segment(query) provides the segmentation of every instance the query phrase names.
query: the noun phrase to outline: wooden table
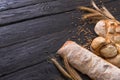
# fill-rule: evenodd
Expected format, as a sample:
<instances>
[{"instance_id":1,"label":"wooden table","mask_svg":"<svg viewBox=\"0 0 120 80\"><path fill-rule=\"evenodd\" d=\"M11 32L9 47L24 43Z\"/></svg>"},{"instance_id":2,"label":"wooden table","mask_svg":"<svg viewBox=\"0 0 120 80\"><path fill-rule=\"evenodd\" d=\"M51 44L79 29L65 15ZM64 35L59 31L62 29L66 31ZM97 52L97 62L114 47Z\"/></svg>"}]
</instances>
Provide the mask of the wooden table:
<instances>
[{"instance_id":1,"label":"wooden table","mask_svg":"<svg viewBox=\"0 0 120 80\"><path fill-rule=\"evenodd\" d=\"M50 60L50 57L55 55L56 52L66 40L70 39L75 41L81 44L83 44L79 42L79 36L77 33L78 28L83 27L83 23L85 27L94 27L94 25L86 24L82 21L81 20L81 11L77 10L76 9L77 6L90 6L90 0L0 0L0 80L68 80L63 77L52 63ZM120 19L120 10L119 6L120 4L120 0L103 0L104 5L106 6L111 13L113 13L116 18ZM89 78L84 75L81 76L86 80L90 80ZM97 2L98 5L101 2Z\"/></svg>"}]
</instances>

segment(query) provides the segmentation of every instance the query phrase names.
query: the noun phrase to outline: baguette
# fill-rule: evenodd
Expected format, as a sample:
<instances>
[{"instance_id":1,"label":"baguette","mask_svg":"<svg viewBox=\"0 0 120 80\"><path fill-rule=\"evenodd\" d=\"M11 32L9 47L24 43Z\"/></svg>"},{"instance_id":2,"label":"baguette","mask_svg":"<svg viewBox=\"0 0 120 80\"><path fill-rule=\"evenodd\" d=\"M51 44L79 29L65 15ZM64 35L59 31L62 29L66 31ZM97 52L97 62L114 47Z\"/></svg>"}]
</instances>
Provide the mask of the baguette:
<instances>
[{"instance_id":1,"label":"baguette","mask_svg":"<svg viewBox=\"0 0 120 80\"><path fill-rule=\"evenodd\" d=\"M120 69L108 62L98 56L86 49L80 46L76 43L72 41L68 41L56 52L62 57L66 56L69 63L72 67L76 68L76 69L84 74L87 74L91 79L98 80L120 80Z\"/></svg>"}]
</instances>

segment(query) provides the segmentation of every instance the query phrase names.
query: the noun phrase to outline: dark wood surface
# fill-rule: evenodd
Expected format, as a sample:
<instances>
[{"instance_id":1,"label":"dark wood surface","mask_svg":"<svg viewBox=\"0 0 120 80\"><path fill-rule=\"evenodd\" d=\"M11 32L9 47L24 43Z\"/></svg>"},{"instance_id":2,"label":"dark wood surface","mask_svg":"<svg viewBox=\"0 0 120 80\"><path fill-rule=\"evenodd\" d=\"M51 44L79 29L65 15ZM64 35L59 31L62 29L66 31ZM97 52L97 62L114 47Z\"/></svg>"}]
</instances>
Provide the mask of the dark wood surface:
<instances>
[{"instance_id":1,"label":"dark wood surface","mask_svg":"<svg viewBox=\"0 0 120 80\"><path fill-rule=\"evenodd\" d=\"M76 9L77 6L90 6L90 0L1 0L0 3L0 80L67 80L66 78L62 76L50 60L50 57L54 56L56 52L63 44L66 40L70 39L75 41L79 43L79 38L81 38L85 45L85 43L83 35L79 36L77 33L79 27L89 28L92 32L93 30L94 25L90 24L84 24L85 22L81 20L81 16L82 12ZM119 20L120 10L119 6L120 4L120 0L103 0L103 2L96 1L98 5L99 4L105 3L104 4L113 15ZM86 76L81 74L83 78L83 80L91 80ZM92 35L91 38L93 38Z\"/></svg>"}]
</instances>

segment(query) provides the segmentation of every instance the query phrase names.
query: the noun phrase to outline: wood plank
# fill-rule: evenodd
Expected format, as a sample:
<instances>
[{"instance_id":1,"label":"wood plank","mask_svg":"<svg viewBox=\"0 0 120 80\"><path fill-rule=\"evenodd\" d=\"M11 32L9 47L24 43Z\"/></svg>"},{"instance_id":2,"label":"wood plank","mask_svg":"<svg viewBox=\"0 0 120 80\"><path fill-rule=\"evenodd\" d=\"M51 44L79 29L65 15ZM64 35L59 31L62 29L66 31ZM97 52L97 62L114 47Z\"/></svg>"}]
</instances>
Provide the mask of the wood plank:
<instances>
[{"instance_id":1,"label":"wood plank","mask_svg":"<svg viewBox=\"0 0 120 80\"><path fill-rule=\"evenodd\" d=\"M15 24L19 26L20 27L12 26L7 28L8 29L7 31L2 30L0 29L1 31L6 32L6 40L10 42L10 43L15 41L16 40L21 40L24 38L32 36L32 40L29 40L30 38L25 41L22 43L11 46L10 46L3 48L0 49L0 76L10 73L25 67L28 66L38 63L44 60L49 56L57 51L58 47L59 49L63 43L64 42L72 35L72 31L71 33L70 30L74 30L76 28L70 23L74 20L71 19L73 15L75 17L74 15L81 16L76 12L71 12L67 13L51 16L34 20L28 21L27 23L25 22L22 24ZM12 40L14 39L10 37L12 36L17 36L15 40ZM10 31L14 33L11 34L7 33ZM74 24L78 23L76 22L78 21L74 21L75 22ZM5 30L6 28L7 27L3 27ZM17 27L15 28L10 28L12 27ZM34 36L36 37L33 37ZM20 39L17 39L18 38Z\"/></svg>"},{"instance_id":2,"label":"wood plank","mask_svg":"<svg viewBox=\"0 0 120 80\"><path fill-rule=\"evenodd\" d=\"M28 68L24 70L19 71L16 73L11 74L2 78L0 78L0 80L69 80L67 79L60 74L60 73L52 63L47 63L49 62L45 61L43 63L36 65L32 67ZM81 75L83 78L83 80L90 80L87 76L83 75Z\"/></svg>"},{"instance_id":3,"label":"wood plank","mask_svg":"<svg viewBox=\"0 0 120 80\"><path fill-rule=\"evenodd\" d=\"M45 3L45 2L56 1L56 0L2 0L0 1L0 11L8 10L8 9L15 9L15 8L25 7L25 6L34 5L34 4L38 4L38 3ZM86 0L86 1L90 1L90 0ZM106 2L107 0L105 0ZM104 0L103 1L104 2ZM77 0L76 1L77 1ZM85 1L85 0L84 0Z\"/></svg>"},{"instance_id":4,"label":"wood plank","mask_svg":"<svg viewBox=\"0 0 120 80\"><path fill-rule=\"evenodd\" d=\"M14 74L10 74L10 75L3 78L0 78L0 80L57 80L55 79L60 80L65 80L58 71L59 70L56 70L55 66L47 62L44 62L36 66L34 66L31 68L29 68L25 70L20 71Z\"/></svg>"},{"instance_id":5,"label":"wood plank","mask_svg":"<svg viewBox=\"0 0 120 80\"><path fill-rule=\"evenodd\" d=\"M45 60L51 55L55 53L58 48L60 48L61 44L63 44L63 42L67 40L68 36L66 33L66 29L64 32L55 33L53 34L47 35L38 39L36 39L32 41L27 42L23 44L18 45L9 47L1 50L0 51L1 54L0 55L1 56L0 63L0 76L5 76L3 75L9 74L13 72L15 72L22 68L24 68L28 66L33 65L40 63ZM63 35L64 33L64 37Z\"/></svg>"},{"instance_id":6,"label":"wood plank","mask_svg":"<svg viewBox=\"0 0 120 80\"><path fill-rule=\"evenodd\" d=\"M6 24L20 21L29 19L37 17L41 17L43 16L50 15L63 12L72 10L76 8L78 6L83 6L81 5L88 6L90 2L90 0L54 0L52 1L47 1L43 3L44 2L41 2L35 1L39 3L38 4L27 6L21 8L13 9L8 10L0 12L0 25L2 25ZM27 2L22 1L19 1L18 0L18 4L20 2L20 6L22 3L23 2L24 4L26 3L28 4L30 2L31 3L33 2L29 0L25 1ZM109 0L104 0L104 2L107 2L111 0ZM28 3L27 1L29 1Z\"/></svg>"},{"instance_id":7,"label":"wood plank","mask_svg":"<svg viewBox=\"0 0 120 80\"><path fill-rule=\"evenodd\" d=\"M36 4L41 3L52 1L54 0L0 0L0 11L4 11L5 10L18 8L22 7Z\"/></svg>"},{"instance_id":8,"label":"wood plank","mask_svg":"<svg viewBox=\"0 0 120 80\"><path fill-rule=\"evenodd\" d=\"M48 34L44 34L44 35L38 38L27 41L26 42L3 48L0 49L0 74L1 78L3 76L11 75L11 73L13 73L13 77L11 77L12 79L15 78L16 74L19 76L24 75L24 74L17 74L17 72L23 69L25 69L33 65L35 65L41 63L46 60L49 56L54 55L55 53L67 39L71 38L74 35L76 35L77 28L76 27L83 23L79 23L79 12L78 14L76 10L75 12L67 13L57 15L55 15L60 17L58 18L56 17L55 21L52 21L52 23L50 21L53 19L53 15L49 21L50 23L53 24L53 26L57 26L58 27L54 29L57 30L57 28L64 28L59 31L55 32L53 32ZM77 34L77 38L73 37L73 40L77 41L78 38L83 39L83 41L85 40L84 37L80 37L85 35L78 36ZM93 31L92 25L86 24L84 27L88 28L86 27L92 28ZM29 72L25 72L25 74L29 74L32 71L27 71ZM47 29L49 33L49 31L51 29ZM46 27L45 28L49 27L49 25ZM46 22L44 24L48 25L46 23ZM40 31L44 31L44 28L43 30ZM4 80L4 78L6 78L5 76L3 79ZM5 80L9 79L10 77ZM64 17L64 18L62 17L63 15ZM58 20L61 19L60 21ZM72 22L73 24L70 23ZM59 24L57 25L54 24ZM46 66L48 65L43 65ZM72 19L71 17L72 15ZM66 21L65 19L66 17ZM24 73L24 71L22 72ZM63 25L60 25L61 24ZM89 34L88 35L89 37ZM34 68L33 69L34 71Z\"/></svg>"},{"instance_id":9,"label":"wood plank","mask_svg":"<svg viewBox=\"0 0 120 80\"><path fill-rule=\"evenodd\" d=\"M76 30L76 27L74 26L78 26L79 23L80 25L78 18L80 17L80 13L75 11L75 12L64 13L62 14L41 18L36 19L28 21L13 25L12 24L10 28L8 27L2 27L1 26L2 30L0 28L0 32L4 34L3 32L6 32L6 36L1 36L0 37L6 37L6 41L8 39L11 40L9 43L14 42L13 44L21 42L24 42L22 43L10 46L6 46L5 48L1 48L0 51L0 76L6 75L12 73L14 73L26 67L40 63L48 58L48 56L49 56L55 53L58 48L71 36L72 36L72 33L68 30ZM74 24L73 25L70 23L74 22ZM16 41L19 40L21 41L15 42L14 41ZM15 37L14 40L13 39L13 37ZM72 18L75 17L75 19ZM4 44L7 42L7 41L5 42ZM27 71L26 75L28 73ZM89 24L88 26L90 26ZM11 45L10 43L9 45ZM2 38L0 39L1 40ZM33 69L34 71L34 68Z\"/></svg>"},{"instance_id":10,"label":"wood plank","mask_svg":"<svg viewBox=\"0 0 120 80\"><path fill-rule=\"evenodd\" d=\"M104 4L108 10L112 13L114 17L120 21L120 16L119 18L120 12L120 8L118 6L120 5L120 1L119 0L115 0L112 2Z\"/></svg>"},{"instance_id":11,"label":"wood plank","mask_svg":"<svg viewBox=\"0 0 120 80\"><path fill-rule=\"evenodd\" d=\"M0 47L3 47L11 45L22 42L38 37L39 37L45 33L47 32L43 32L39 31L42 29L38 27L42 26L41 27L43 26L43 28L48 29L44 27L44 24L46 23L51 26L52 26L52 24L48 22L48 20L52 19L48 17L46 18L41 18L43 19L37 18L39 19L29 20L24 22L18 23L15 24L2 27L0 27ZM120 11L119 9L117 6L118 4L119 6L118 2L114 8L116 8L118 11L115 13L114 14L120 13L118 12ZM110 5L115 3L117 2L113 2L109 3L106 3ZM54 16L53 19L55 21L57 20ZM57 28L58 31L60 28ZM79 15L81 14L79 13L78 13ZM12 16L11 20L13 18ZM10 20L6 19L7 20L9 21ZM56 11L59 9L55 10ZM62 17L61 20L62 22ZM48 30L43 30L46 31ZM21 17L20 15L19 17ZM28 15L27 17L29 17ZM15 19L17 19L16 17ZM6 22L8 21L4 21ZM46 20L47 22L45 22Z\"/></svg>"},{"instance_id":12,"label":"wood plank","mask_svg":"<svg viewBox=\"0 0 120 80\"><path fill-rule=\"evenodd\" d=\"M71 18L72 18L72 13L66 13L64 14L55 15L51 16L42 18L39 18L23 22L11 25L6 26L4 27L0 27L0 47L3 47L15 44L20 42L24 42L35 38L41 37L41 36L53 33L58 32L64 29L66 27L64 26L69 27L69 24L71 20L72 22ZM81 14L77 12L73 14L74 15L76 14L80 16L79 14Z\"/></svg>"},{"instance_id":13,"label":"wood plank","mask_svg":"<svg viewBox=\"0 0 120 80\"><path fill-rule=\"evenodd\" d=\"M64 1L62 1L56 0L58 1L53 1L44 3L40 3L35 5L27 6L22 8L9 10L1 12L0 11L0 15L1 21L0 19L0 24L4 24L13 22L26 19L35 17L42 16L48 14L56 13L61 12L68 10L70 10L76 7L77 5L75 4L78 4L78 1L74 1L73 5L71 2L67 1L68 2ZM62 4L66 2L68 4ZM70 8L68 7L71 6Z\"/></svg>"}]
</instances>

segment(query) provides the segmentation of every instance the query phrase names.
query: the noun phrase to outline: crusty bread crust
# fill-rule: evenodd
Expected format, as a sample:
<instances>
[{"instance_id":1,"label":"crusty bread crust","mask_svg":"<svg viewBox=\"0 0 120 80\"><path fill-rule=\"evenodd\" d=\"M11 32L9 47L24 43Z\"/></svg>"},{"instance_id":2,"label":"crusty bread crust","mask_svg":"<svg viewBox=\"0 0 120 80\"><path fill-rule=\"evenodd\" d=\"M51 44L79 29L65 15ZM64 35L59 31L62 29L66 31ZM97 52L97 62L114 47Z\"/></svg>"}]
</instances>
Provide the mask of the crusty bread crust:
<instances>
[{"instance_id":1,"label":"crusty bread crust","mask_svg":"<svg viewBox=\"0 0 120 80\"><path fill-rule=\"evenodd\" d=\"M57 53L61 56L66 55L70 64L75 68L80 71L84 74L86 74L91 78L95 80L120 80L120 69L110 63L99 57L93 53L86 49L80 46L76 43L72 41L67 41L58 51Z\"/></svg>"}]
</instances>

